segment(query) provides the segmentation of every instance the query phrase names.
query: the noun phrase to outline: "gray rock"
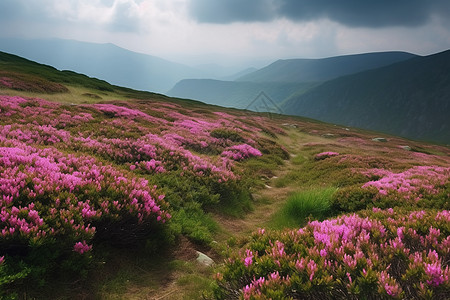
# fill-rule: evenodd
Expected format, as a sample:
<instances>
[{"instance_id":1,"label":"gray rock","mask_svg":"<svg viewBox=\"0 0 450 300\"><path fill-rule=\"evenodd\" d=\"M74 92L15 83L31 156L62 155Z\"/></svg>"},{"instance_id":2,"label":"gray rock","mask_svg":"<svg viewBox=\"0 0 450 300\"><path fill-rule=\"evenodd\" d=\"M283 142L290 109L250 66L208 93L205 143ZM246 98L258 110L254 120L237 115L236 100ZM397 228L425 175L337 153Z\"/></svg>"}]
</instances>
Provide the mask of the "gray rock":
<instances>
[{"instance_id":1,"label":"gray rock","mask_svg":"<svg viewBox=\"0 0 450 300\"><path fill-rule=\"evenodd\" d=\"M405 145L406 146L401 146L399 147L407 151L411 151L413 149L409 146Z\"/></svg>"},{"instance_id":2,"label":"gray rock","mask_svg":"<svg viewBox=\"0 0 450 300\"><path fill-rule=\"evenodd\" d=\"M377 137L379 138L373 138L372 141L381 142L385 142L389 141L385 138Z\"/></svg>"},{"instance_id":3,"label":"gray rock","mask_svg":"<svg viewBox=\"0 0 450 300\"><path fill-rule=\"evenodd\" d=\"M284 123L283 122L282 126L294 128L297 128L297 125L296 124Z\"/></svg>"},{"instance_id":4,"label":"gray rock","mask_svg":"<svg viewBox=\"0 0 450 300\"><path fill-rule=\"evenodd\" d=\"M198 251L196 251L198 256L197 257L197 262L201 264L206 266L210 266L214 264L214 261L209 257L205 254Z\"/></svg>"}]
</instances>

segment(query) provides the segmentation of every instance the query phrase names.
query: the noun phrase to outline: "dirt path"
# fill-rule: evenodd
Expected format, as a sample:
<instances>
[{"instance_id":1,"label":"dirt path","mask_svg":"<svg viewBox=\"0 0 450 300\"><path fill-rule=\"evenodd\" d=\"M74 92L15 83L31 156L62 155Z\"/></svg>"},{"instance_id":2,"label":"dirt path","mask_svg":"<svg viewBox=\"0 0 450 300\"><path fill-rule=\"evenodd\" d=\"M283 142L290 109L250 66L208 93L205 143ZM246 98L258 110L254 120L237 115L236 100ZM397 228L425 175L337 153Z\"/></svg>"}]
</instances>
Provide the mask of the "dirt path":
<instances>
[{"instance_id":1,"label":"dirt path","mask_svg":"<svg viewBox=\"0 0 450 300\"><path fill-rule=\"evenodd\" d=\"M253 206L253 211L249 213L242 219L220 216L215 217L217 221L228 235L236 238L248 235L259 228L265 227L273 214L277 211L284 202L290 193L294 191L293 186L281 187L276 187L275 182L277 178L281 178L287 174L297 166L292 163L292 159L296 157L304 144L312 142L323 142L324 138L307 135L300 133L296 128L286 129L288 135L280 137L277 141L285 147L291 154L291 160L284 160L284 164L274 171L275 176L266 182L265 188L255 191L253 195L255 202Z\"/></svg>"},{"instance_id":2,"label":"dirt path","mask_svg":"<svg viewBox=\"0 0 450 300\"><path fill-rule=\"evenodd\" d=\"M253 232L260 228L266 227L273 213L277 212L287 197L295 188L291 186L283 187L276 187L275 183L277 178L281 178L293 169L297 167L291 160L286 160L283 165L273 171L275 176L265 182L265 187L252 193L254 199L253 210L242 218L228 217L221 215L215 215L214 218L223 230L215 236L218 243L218 248L223 247L228 239L233 237L237 240L247 237ZM197 250L202 250L185 240L178 246L180 249L175 250L175 259L186 262L190 269L184 270L179 270L172 273L169 280L157 289L151 289L143 293L138 293L131 291L125 295L131 299L156 299L160 300L183 299L193 299L186 293L186 289L194 288L193 283L188 283L186 286L180 283L183 279L196 276L211 279L213 270L204 267L197 263L191 254ZM287 150L292 153L290 158L295 158L299 151L303 143L311 142L311 138L304 139L303 137L296 129L289 130L289 135L280 138L279 142L284 145ZM214 248L203 251L212 258L218 263L223 259ZM189 251L189 257L185 257Z\"/></svg>"}]
</instances>

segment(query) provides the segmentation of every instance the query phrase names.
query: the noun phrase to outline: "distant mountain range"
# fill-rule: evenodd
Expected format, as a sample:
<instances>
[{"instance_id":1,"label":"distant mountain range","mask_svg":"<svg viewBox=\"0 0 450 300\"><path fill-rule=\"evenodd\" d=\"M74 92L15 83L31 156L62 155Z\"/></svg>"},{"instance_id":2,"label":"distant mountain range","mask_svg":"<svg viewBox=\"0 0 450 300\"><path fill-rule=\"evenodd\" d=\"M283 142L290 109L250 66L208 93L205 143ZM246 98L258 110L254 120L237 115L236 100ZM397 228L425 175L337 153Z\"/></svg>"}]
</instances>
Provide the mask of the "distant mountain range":
<instances>
[{"instance_id":1,"label":"distant mountain range","mask_svg":"<svg viewBox=\"0 0 450 300\"><path fill-rule=\"evenodd\" d=\"M206 79L186 79L177 83L167 94L174 97L193 99L199 100L209 104L213 104L228 107L233 107L243 109L247 108L253 99L263 90L272 99L277 99L277 104L279 99L284 99L301 90L306 90L315 85L315 83L302 83L280 82L269 82L265 83L255 82L226 81Z\"/></svg>"},{"instance_id":2,"label":"distant mountain range","mask_svg":"<svg viewBox=\"0 0 450 300\"><path fill-rule=\"evenodd\" d=\"M286 114L308 117L332 123L374 130L410 138L450 144L450 50L437 54L423 57L403 52L385 52L343 56L320 59L301 59L279 60L263 68L240 77L233 81L203 80L181 80L167 94L173 96L194 99L217 105L245 108L263 91L271 98L272 102ZM261 109L267 109L266 103Z\"/></svg>"},{"instance_id":3,"label":"distant mountain range","mask_svg":"<svg viewBox=\"0 0 450 300\"><path fill-rule=\"evenodd\" d=\"M217 75L220 68L203 66L199 69L175 63L156 57L132 52L110 44L95 44L64 40L34 40L0 39L0 50L20 55L62 69L72 70L105 80L112 84L130 87L136 89L164 93L174 97L194 99L217 105L262 111L272 109L266 104L272 104L286 114L302 116L342 125L374 130L414 139L450 144L450 50L427 56L419 56L404 52L383 52L341 56L321 59L299 59L279 60L259 70L251 69L230 76L228 81L208 79L187 79L192 78L209 78L204 72L209 68ZM270 99L260 106L254 101L261 92ZM97 85L106 88L107 83L99 80ZM76 80L84 80L82 76Z\"/></svg>"},{"instance_id":4,"label":"distant mountain range","mask_svg":"<svg viewBox=\"0 0 450 300\"><path fill-rule=\"evenodd\" d=\"M154 56L134 52L124 49L112 44L100 44L58 39L38 40L11 39L0 38L0 51L11 53L45 64L51 65L60 70L70 70L106 80L111 83L136 89L164 93L173 87L178 81L188 78L222 78L226 77L234 79L242 75L242 73L234 74L233 68L227 68L216 65L200 66L196 68L173 62Z\"/></svg>"},{"instance_id":5,"label":"distant mountain range","mask_svg":"<svg viewBox=\"0 0 450 300\"><path fill-rule=\"evenodd\" d=\"M293 96L286 101L283 107L284 111L292 115L299 115L333 123L385 132L409 138L432 141L450 144L450 50L436 54L422 57L416 57L384 67L337 78L326 82L300 95Z\"/></svg>"},{"instance_id":6,"label":"distant mountain range","mask_svg":"<svg viewBox=\"0 0 450 300\"><path fill-rule=\"evenodd\" d=\"M243 75L232 81L186 79L177 83L167 94L176 97L196 99L207 103L239 108L246 108L261 91L265 92L274 102L282 106L285 101L292 96L301 94L327 80L354 73L387 65L415 57L414 54L403 52L382 52L342 56L320 59L297 59L279 60L265 67Z\"/></svg>"},{"instance_id":7,"label":"distant mountain range","mask_svg":"<svg viewBox=\"0 0 450 300\"><path fill-rule=\"evenodd\" d=\"M279 60L261 69L238 78L237 81L264 82L319 82L336 78L342 76L380 67L411 58L416 56L414 54L403 52L381 52L377 53L370 53L340 56L318 59L295 59Z\"/></svg>"}]
</instances>

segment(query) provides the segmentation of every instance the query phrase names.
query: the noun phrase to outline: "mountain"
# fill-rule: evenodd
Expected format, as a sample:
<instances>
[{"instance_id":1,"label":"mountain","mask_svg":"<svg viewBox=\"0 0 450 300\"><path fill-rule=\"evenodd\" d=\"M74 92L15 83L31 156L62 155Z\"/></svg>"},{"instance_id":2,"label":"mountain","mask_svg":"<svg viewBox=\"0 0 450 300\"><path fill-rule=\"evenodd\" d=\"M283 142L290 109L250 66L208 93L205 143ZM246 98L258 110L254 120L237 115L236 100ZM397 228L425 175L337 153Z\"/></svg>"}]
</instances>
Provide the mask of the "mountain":
<instances>
[{"instance_id":1,"label":"mountain","mask_svg":"<svg viewBox=\"0 0 450 300\"><path fill-rule=\"evenodd\" d=\"M0 51L0 94L3 94L2 89L13 90L17 93L23 92L39 96L44 95L53 101L69 103L90 103L94 101L103 101L123 99L146 99L151 98L170 102L172 99L164 95L145 91L139 91L124 87L113 85L103 80L91 77L71 71L61 71L51 66L34 62L19 56ZM196 105L201 102L189 100L189 105Z\"/></svg>"},{"instance_id":2,"label":"mountain","mask_svg":"<svg viewBox=\"0 0 450 300\"><path fill-rule=\"evenodd\" d=\"M293 115L304 116L328 122L385 132L410 138L450 144L450 50L436 54L423 57L417 57L384 67L338 78L324 83L312 89L301 95L295 96L287 100L283 109Z\"/></svg>"},{"instance_id":3,"label":"mountain","mask_svg":"<svg viewBox=\"0 0 450 300\"><path fill-rule=\"evenodd\" d=\"M221 80L229 81L233 81L243 76L254 72L258 70L257 68L251 67L240 71L234 74L226 76L221 78Z\"/></svg>"},{"instance_id":4,"label":"mountain","mask_svg":"<svg viewBox=\"0 0 450 300\"><path fill-rule=\"evenodd\" d=\"M72 70L94 77L101 78L113 84L130 87L135 89L152 91L160 93L166 92L177 82L185 78L199 78L207 76L204 72L188 66L162 59L158 57L134 52L124 49L112 44L98 44L68 40L54 39L42 40L0 39L0 51L3 51L16 54L38 62L51 65L58 69Z\"/></svg>"},{"instance_id":5,"label":"mountain","mask_svg":"<svg viewBox=\"0 0 450 300\"><path fill-rule=\"evenodd\" d=\"M307 89L314 85L310 83L287 83L273 82L269 83L247 82L224 81L207 79L186 79L177 83L171 90L167 92L167 95L174 97L194 99L199 100L206 103L229 107L244 109L254 100L261 91L265 91L268 96L276 103L281 103L281 101L294 93L302 89Z\"/></svg>"},{"instance_id":6,"label":"mountain","mask_svg":"<svg viewBox=\"0 0 450 300\"><path fill-rule=\"evenodd\" d=\"M328 79L386 65L413 57L413 54L402 52L381 52L334 57L322 59L301 59L279 60L261 69L241 75L232 77L228 81L210 80L186 79L177 83L167 94L176 97L195 99L208 103L237 108L246 108L262 90L277 104L281 104L294 95L298 96L320 83Z\"/></svg>"},{"instance_id":7,"label":"mountain","mask_svg":"<svg viewBox=\"0 0 450 300\"><path fill-rule=\"evenodd\" d=\"M312 82L323 81L342 76L384 66L417 56L406 52L379 52L377 53L370 53L340 56L320 59L295 59L279 60L261 69L249 74L243 76L237 79L237 81L266 82Z\"/></svg>"}]
</instances>

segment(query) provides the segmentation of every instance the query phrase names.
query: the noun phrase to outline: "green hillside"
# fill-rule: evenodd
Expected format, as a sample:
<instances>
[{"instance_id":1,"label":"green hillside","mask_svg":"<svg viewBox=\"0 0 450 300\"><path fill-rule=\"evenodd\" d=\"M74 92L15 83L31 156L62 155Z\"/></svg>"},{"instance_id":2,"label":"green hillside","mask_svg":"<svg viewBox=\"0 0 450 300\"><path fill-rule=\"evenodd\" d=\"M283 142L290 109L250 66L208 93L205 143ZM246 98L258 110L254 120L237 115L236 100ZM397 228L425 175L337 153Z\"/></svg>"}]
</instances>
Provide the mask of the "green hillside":
<instances>
[{"instance_id":1,"label":"green hillside","mask_svg":"<svg viewBox=\"0 0 450 300\"><path fill-rule=\"evenodd\" d=\"M283 108L290 114L305 116L328 122L386 132L414 139L419 139L450 144L450 68L450 50L437 54L424 57L418 57L381 68L339 78L326 82L302 95L295 96L288 100Z\"/></svg>"}]
</instances>

